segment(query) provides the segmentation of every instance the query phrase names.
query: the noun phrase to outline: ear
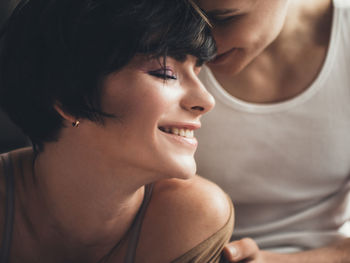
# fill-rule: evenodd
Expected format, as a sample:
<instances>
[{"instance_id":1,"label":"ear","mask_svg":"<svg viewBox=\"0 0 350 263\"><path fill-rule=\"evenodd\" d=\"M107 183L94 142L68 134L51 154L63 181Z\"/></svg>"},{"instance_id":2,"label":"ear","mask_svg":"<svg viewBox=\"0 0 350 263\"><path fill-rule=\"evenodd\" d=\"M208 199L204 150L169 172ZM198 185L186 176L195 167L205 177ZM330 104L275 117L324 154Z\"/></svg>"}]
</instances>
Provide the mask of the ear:
<instances>
[{"instance_id":1,"label":"ear","mask_svg":"<svg viewBox=\"0 0 350 263\"><path fill-rule=\"evenodd\" d=\"M73 116L69 114L68 114L64 111L62 106L61 103L57 102L56 101L53 107L54 107L54 108L61 117L65 120L71 123L75 122L76 120L77 119Z\"/></svg>"}]
</instances>

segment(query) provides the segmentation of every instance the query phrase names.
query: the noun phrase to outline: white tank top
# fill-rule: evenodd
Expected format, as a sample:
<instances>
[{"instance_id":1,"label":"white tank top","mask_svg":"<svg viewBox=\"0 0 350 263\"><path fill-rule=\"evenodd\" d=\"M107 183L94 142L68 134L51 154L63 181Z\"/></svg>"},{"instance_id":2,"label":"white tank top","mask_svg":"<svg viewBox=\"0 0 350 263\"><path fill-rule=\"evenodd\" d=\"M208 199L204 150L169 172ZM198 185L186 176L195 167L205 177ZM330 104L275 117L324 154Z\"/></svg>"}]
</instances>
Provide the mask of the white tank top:
<instances>
[{"instance_id":1,"label":"white tank top","mask_svg":"<svg viewBox=\"0 0 350 263\"><path fill-rule=\"evenodd\" d=\"M325 245L350 235L344 231L344 223L350 219L350 37L350 0L334 0L334 11L330 45L324 65L316 80L306 91L294 98L280 103L268 104L260 104L248 103L233 97L224 90L207 67L202 68L200 77L204 84L216 99L216 106L213 111L203 117L202 128L196 133L199 140L199 146L196 156L199 174L219 184L232 198L235 205L236 215L235 231L232 240L250 236L255 239L261 248L280 251L297 251Z\"/></svg>"}]
</instances>

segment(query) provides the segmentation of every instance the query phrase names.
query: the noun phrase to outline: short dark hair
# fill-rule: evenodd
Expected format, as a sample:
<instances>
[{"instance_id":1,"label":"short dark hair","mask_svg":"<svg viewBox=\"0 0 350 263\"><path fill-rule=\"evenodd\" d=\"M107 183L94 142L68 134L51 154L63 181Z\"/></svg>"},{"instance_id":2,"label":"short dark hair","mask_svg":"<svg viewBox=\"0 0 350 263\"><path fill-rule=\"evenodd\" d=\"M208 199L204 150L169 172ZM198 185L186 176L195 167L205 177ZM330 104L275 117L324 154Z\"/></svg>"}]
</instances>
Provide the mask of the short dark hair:
<instances>
[{"instance_id":1,"label":"short dark hair","mask_svg":"<svg viewBox=\"0 0 350 263\"><path fill-rule=\"evenodd\" d=\"M20 3L8 21L2 34L0 48L0 106L31 140L33 144L40 150L46 142L57 140L64 121L52 106L58 101L64 110L77 118L85 118L95 121L101 121L107 114L101 111L100 98L101 84L106 75L121 69L137 54L144 54L159 58L170 56L180 60L189 55L197 57L200 62L205 62L214 56L216 49L207 24L196 8L187 0L27 0Z\"/></svg>"}]
</instances>

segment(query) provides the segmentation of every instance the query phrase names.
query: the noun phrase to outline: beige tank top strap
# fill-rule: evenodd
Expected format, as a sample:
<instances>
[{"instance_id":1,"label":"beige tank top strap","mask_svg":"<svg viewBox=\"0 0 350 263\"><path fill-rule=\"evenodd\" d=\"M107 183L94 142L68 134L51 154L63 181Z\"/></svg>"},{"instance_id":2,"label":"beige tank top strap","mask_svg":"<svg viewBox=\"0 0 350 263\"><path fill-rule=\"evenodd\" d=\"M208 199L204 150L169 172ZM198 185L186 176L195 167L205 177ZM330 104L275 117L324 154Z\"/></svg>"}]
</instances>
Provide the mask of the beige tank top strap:
<instances>
[{"instance_id":1,"label":"beige tank top strap","mask_svg":"<svg viewBox=\"0 0 350 263\"><path fill-rule=\"evenodd\" d=\"M128 246L125 258L124 259L124 263L133 263L135 259L136 251L140 234L141 229L144 216L148 206L151 199L153 188L153 184L148 184L150 185L146 185L144 199L140 209L136 217L131 230L130 233Z\"/></svg>"}]
</instances>

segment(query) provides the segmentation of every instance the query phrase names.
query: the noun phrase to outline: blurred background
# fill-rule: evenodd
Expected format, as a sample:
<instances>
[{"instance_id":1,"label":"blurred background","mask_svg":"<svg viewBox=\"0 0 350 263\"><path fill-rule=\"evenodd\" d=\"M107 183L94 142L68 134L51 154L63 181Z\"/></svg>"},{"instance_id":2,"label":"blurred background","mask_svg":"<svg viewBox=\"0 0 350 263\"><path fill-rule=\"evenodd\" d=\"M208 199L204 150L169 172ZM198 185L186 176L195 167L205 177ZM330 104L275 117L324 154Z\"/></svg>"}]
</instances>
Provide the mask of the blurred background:
<instances>
[{"instance_id":1,"label":"blurred background","mask_svg":"<svg viewBox=\"0 0 350 263\"><path fill-rule=\"evenodd\" d=\"M14 149L29 145L29 141L17 127L12 123L4 112L0 110L0 153L6 152ZM0 27L2 28L5 22L15 7L20 1L18 0L0 0Z\"/></svg>"},{"instance_id":2,"label":"blurred background","mask_svg":"<svg viewBox=\"0 0 350 263\"><path fill-rule=\"evenodd\" d=\"M2 25L14 8L20 1L18 0L0 0L0 21L1 25Z\"/></svg>"}]
</instances>

